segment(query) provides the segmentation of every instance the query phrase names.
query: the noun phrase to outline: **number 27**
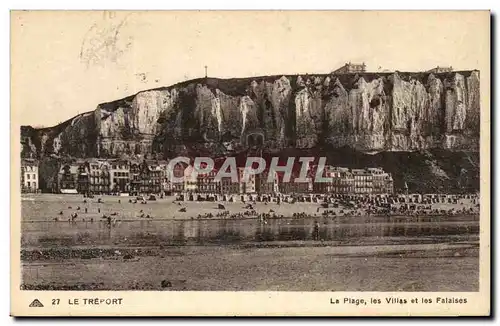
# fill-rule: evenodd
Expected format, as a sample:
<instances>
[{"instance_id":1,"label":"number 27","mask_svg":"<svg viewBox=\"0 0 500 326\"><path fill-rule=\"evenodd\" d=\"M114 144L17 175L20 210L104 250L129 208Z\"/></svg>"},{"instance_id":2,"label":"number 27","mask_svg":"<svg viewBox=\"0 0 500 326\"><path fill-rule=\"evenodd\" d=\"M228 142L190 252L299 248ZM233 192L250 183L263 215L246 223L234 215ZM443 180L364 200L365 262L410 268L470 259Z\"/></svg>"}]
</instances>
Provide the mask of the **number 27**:
<instances>
[{"instance_id":1,"label":"number 27","mask_svg":"<svg viewBox=\"0 0 500 326\"><path fill-rule=\"evenodd\" d=\"M60 299L52 299L52 305L59 305L60 301Z\"/></svg>"}]
</instances>

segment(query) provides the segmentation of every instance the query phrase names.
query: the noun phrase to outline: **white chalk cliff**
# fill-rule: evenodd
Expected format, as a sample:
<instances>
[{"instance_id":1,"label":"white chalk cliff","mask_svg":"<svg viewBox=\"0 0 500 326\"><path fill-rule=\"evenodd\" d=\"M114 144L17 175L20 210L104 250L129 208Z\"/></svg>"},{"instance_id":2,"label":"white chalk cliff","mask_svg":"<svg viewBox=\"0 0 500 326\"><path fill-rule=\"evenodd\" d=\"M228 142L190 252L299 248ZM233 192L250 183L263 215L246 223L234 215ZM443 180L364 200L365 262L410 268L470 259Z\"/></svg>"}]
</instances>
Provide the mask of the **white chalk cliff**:
<instances>
[{"instance_id":1,"label":"white chalk cliff","mask_svg":"<svg viewBox=\"0 0 500 326\"><path fill-rule=\"evenodd\" d=\"M240 148L248 146L246 136L253 133L263 134L264 146L272 150L294 147L308 148L326 144L336 147L346 146L363 151L411 151L432 148L478 151L479 141L479 71L466 71L440 74L418 73L364 73L360 74L284 76L237 79L199 79L159 89L143 91L127 98L98 105L94 111L78 116L52 128L37 129L22 126L22 139L26 151L39 156L55 153L76 156L114 156L126 154L143 154L159 152L180 146L220 143L231 143Z\"/></svg>"}]
</instances>

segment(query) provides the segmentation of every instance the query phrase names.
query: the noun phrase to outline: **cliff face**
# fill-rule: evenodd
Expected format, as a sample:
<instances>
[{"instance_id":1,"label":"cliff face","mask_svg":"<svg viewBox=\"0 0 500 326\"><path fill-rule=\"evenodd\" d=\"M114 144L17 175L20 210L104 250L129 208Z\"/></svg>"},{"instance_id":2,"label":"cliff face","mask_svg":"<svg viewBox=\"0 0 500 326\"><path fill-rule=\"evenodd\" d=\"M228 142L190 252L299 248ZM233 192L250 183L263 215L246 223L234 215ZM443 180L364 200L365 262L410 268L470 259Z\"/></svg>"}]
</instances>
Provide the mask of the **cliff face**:
<instances>
[{"instance_id":1,"label":"cliff face","mask_svg":"<svg viewBox=\"0 0 500 326\"><path fill-rule=\"evenodd\" d=\"M261 144L270 151L293 147L310 148L321 145L340 147L346 146L361 151L408 151L432 149L479 151L479 71L469 71L437 74L421 73L397 73L287 76L221 80L209 78L189 81L169 87L145 91L124 99L98 105L96 110L78 116L52 128L36 129L22 126L23 155L44 156L54 153L58 155L111 157L121 155L158 153L172 155L187 147L219 154Z\"/></svg>"}]
</instances>

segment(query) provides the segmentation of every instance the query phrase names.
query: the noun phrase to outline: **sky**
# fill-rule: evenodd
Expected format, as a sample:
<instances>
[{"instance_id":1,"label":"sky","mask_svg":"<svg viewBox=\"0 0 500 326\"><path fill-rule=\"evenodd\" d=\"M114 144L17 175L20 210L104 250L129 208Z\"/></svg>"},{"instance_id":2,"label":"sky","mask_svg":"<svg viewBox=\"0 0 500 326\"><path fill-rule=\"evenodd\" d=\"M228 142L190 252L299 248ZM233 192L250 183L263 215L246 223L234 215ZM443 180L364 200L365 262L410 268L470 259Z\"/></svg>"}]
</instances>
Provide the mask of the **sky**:
<instances>
[{"instance_id":1,"label":"sky","mask_svg":"<svg viewBox=\"0 0 500 326\"><path fill-rule=\"evenodd\" d=\"M484 63L485 53L489 51L489 12L335 12L329 11L287 12L271 11L243 12L139 12L25 11L11 13L11 112L17 115L22 125L53 126L80 113L94 110L98 104L122 98L146 89L167 86L186 80L205 76L205 64L210 77L229 78L268 75L328 73L347 62L365 62L369 71L395 70L404 71L423 71L438 66L452 66L457 70L479 69Z\"/></svg>"}]
</instances>

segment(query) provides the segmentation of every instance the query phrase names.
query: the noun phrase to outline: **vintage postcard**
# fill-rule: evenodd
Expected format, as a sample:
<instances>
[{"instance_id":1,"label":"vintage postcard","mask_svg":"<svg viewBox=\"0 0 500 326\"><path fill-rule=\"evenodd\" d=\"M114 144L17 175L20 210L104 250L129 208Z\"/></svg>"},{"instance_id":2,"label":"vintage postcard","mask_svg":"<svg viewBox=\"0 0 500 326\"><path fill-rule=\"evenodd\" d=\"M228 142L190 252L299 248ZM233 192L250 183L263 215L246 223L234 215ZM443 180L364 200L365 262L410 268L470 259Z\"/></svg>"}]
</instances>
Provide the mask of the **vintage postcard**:
<instances>
[{"instance_id":1,"label":"vintage postcard","mask_svg":"<svg viewBox=\"0 0 500 326\"><path fill-rule=\"evenodd\" d=\"M11 278L12 316L486 316L490 312L490 11L11 11Z\"/></svg>"}]
</instances>

